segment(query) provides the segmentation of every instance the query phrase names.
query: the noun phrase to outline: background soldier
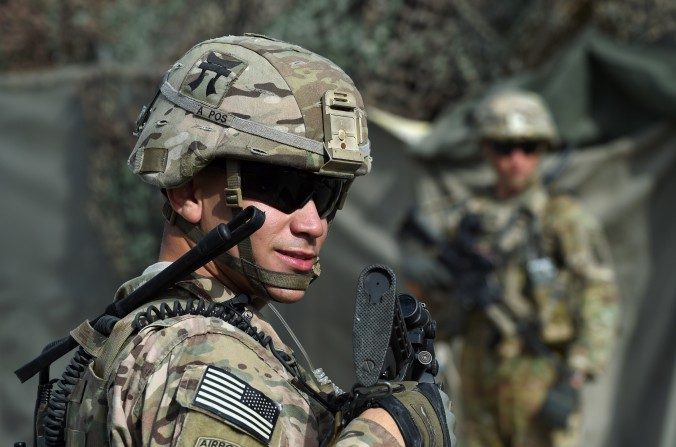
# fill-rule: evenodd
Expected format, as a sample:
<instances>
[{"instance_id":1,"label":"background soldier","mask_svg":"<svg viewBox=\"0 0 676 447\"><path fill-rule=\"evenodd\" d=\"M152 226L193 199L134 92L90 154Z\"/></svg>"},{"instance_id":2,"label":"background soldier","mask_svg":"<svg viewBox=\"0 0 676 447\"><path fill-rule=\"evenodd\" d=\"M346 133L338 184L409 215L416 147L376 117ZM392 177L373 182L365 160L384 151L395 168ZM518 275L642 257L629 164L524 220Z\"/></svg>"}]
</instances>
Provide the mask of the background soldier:
<instances>
[{"instance_id":1,"label":"background soldier","mask_svg":"<svg viewBox=\"0 0 676 447\"><path fill-rule=\"evenodd\" d=\"M192 278L180 282L151 307L144 306L116 323L109 338L103 338L83 325L73 333L95 359L79 381L63 393L68 406L65 432L60 426L64 413L53 410L37 433L51 445L175 445L185 446L249 445L402 445L404 440L412 445L451 446L453 417L437 388L408 382L390 397L375 401L376 407L360 412L346 425L334 424L336 390L325 376L316 381L303 369L259 311L269 302L292 303L302 298L309 283L319 275L319 252L327 236L329 224L344 201L350 182L370 171L371 161L363 101L349 77L330 61L297 46L259 36L231 36L198 43L169 69L153 102L142 113L136 126L140 134L128 164L143 180L162 189L166 197L166 219L158 262L120 288L115 299L122 299L189 250L204 234L248 205L255 205L267 214L263 227L230 251L199 269Z\"/></svg>"},{"instance_id":2,"label":"background soldier","mask_svg":"<svg viewBox=\"0 0 676 447\"><path fill-rule=\"evenodd\" d=\"M460 426L467 446L553 446L576 445L580 429L578 393L583 384L601 373L608 361L617 321L618 296L604 238L597 222L569 195L553 193L543 185L538 169L543 152L557 142L557 132L546 106L538 95L521 91L501 91L491 95L478 106L475 115L482 150L497 177L494 185L470 198L460 198L451 194L424 198L411 213L403 228L407 257L403 266L413 289L421 296L426 296L438 320L442 340L462 334L464 340L459 367L463 421Z\"/></svg>"}]
</instances>

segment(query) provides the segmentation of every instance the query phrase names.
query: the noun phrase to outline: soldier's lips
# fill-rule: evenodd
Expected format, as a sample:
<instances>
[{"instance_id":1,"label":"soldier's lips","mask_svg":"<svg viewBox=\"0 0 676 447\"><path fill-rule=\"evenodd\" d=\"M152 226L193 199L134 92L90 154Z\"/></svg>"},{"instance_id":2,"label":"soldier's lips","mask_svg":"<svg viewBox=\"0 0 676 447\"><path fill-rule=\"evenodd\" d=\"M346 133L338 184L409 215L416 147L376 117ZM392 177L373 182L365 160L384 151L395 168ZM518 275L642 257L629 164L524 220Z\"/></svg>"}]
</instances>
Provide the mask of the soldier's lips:
<instances>
[{"instance_id":1,"label":"soldier's lips","mask_svg":"<svg viewBox=\"0 0 676 447\"><path fill-rule=\"evenodd\" d=\"M284 263L286 264L294 270L300 272L310 272L315 262L316 256L313 252L300 250L275 250Z\"/></svg>"}]
</instances>

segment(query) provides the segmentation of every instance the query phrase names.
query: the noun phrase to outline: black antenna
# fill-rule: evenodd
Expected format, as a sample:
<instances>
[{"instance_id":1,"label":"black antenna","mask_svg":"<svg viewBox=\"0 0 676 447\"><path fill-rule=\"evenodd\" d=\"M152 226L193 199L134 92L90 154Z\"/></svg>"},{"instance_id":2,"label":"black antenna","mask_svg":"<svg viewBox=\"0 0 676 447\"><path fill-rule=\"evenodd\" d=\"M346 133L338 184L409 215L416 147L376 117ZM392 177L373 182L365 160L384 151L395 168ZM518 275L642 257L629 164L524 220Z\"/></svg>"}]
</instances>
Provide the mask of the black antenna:
<instances>
[{"instance_id":1,"label":"black antenna","mask_svg":"<svg viewBox=\"0 0 676 447\"><path fill-rule=\"evenodd\" d=\"M103 313L91 321L92 326L101 318L107 315L122 318L142 305L150 301L160 293L248 237L260 228L265 220L265 214L257 208L249 206L234 217L232 221L227 224L220 224L209 232L190 250L170 265L125 298L109 305ZM43 352L33 360L15 371L15 375L23 383L73 349L78 345L74 338L69 335L46 346Z\"/></svg>"}]
</instances>

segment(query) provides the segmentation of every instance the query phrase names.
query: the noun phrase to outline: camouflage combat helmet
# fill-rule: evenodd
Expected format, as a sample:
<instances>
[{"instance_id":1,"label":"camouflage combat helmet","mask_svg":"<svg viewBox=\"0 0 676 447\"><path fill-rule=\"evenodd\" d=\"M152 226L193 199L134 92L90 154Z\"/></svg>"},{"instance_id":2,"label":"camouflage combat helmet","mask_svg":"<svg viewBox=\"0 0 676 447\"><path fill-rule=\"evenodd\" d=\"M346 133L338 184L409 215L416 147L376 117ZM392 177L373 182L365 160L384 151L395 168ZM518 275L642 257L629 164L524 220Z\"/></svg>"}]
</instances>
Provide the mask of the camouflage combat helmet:
<instances>
[{"instance_id":1,"label":"camouflage combat helmet","mask_svg":"<svg viewBox=\"0 0 676 447\"><path fill-rule=\"evenodd\" d=\"M503 90L490 95L478 105L475 114L475 118L478 125L478 137L483 140L539 140L554 144L558 139L557 131L549 111L540 95L530 92L515 90Z\"/></svg>"},{"instance_id":2,"label":"camouflage combat helmet","mask_svg":"<svg viewBox=\"0 0 676 447\"><path fill-rule=\"evenodd\" d=\"M136 128L138 139L128 161L129 167L145 181L162 188L172 188L184 184L215 159L226 159L228 186L224 193L226 204L237 210L242 206L240 162L251 161L305 170L320 175L351 180L370 171L371 160L364 106L361 96L350 78L332 62L301 47L258 35L223 37L205 41L194 46L168 70L153 101L141 111ZM318 274L318 263L314 274L305 275L266 271L258 266L253 257L249 238L239 246L241 259L225 254L219 261L243 272L256 291L267 296L264 285L304 290ZM202 237L200 230L173 214L171 218L194 241ZM345 187L340 202L344 201Z\"/></svg>"}]
</instances>

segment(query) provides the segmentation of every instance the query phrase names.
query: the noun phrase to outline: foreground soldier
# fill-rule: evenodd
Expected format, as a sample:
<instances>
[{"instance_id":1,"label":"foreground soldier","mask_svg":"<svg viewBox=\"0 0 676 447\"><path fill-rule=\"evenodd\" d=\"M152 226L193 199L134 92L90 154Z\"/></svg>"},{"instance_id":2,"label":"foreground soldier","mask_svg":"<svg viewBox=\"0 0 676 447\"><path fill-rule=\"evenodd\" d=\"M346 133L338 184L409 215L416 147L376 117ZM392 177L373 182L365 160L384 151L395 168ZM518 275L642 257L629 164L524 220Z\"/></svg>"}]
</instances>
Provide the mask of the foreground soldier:
<instances>
[{"instance_id":1,"label":"foreground soldier","mask_svg":"<svg viewBox=\"0 0 676 447\"><path fill-rule=\"evenodd\" d=\"M327 236L329 224L344 201L352 180L369 172L371 163L363 101L348 76L331 62L297 46L258 36L232 36L199 43L170 68L154 101L138 120L139 138L128 164L143 180L162 189L167 199L165 228L158 262L120 288L115 299L123 298L192 247L208 231L250 204L264 210L266 219L262 228L224 255L200 268L192 279L178 283L147 311L145 306L117 323L106 342L90 332L80 337L97 356L69 397L65 445L222 446L272 445L277 446L352 445L369 446L413 445L450 446L452 415L445 413L440 394L421 393L415 383L410 383L381 406L379 401L342 425L328 403L336 393L330 382L316 383L296 362L293 355L258 311L270 301L293 303L301 299L311 281L319 275L319 252ZM239 312L184 311L232 301Z\"/></svg>"},{"instance_id":2,"label":"foreground soldier","mask_svg":"<svg viewBox=\"0 0 676 447\"><path fill-rule=\"evenodd\" d=\"M482 149L498 180L490 189L471 198L459 198L449 189L445 194L427 191L404 228L411 255L404 266L419 295L425 295L439 324L440 337L448 339L462 334L464 342L459 366L461 393L463 445L470 447L572 446L579 443L579 412L576 406L578 392L584 383L599 375L607 364L617 321L617 293L605 243L598 223L568 195L548 193L539 178L538 169L542 153L557 140L557 132L542 100L535 94L517 91L503 91L488 97L477 109L476 116Z\"/></svg>"}]
</instances>

